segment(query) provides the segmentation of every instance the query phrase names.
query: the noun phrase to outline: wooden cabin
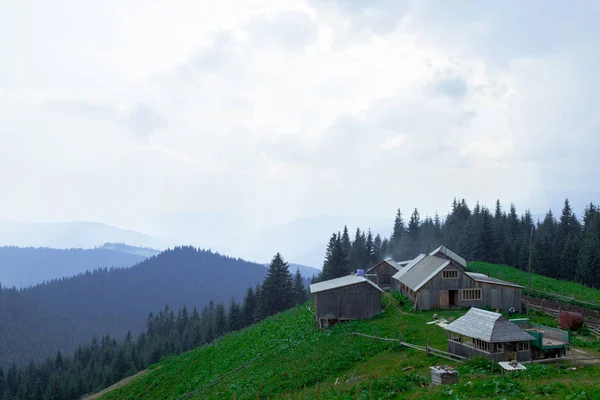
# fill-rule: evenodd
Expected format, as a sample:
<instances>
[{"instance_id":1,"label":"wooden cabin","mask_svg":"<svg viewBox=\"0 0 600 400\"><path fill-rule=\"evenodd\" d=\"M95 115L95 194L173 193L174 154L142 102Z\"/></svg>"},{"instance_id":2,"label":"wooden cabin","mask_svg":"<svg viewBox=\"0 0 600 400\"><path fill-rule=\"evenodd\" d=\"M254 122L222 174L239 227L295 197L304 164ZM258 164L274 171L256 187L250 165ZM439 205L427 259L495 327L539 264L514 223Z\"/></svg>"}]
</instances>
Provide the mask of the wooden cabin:
<instances>
[{"instance_id":1,"label":"wooden cabin","mask_svg":"<svg viewBox=\"0 0 600 400\"><path fill-rule=\"evenodd\" d=\"M489 277L483 274L466 271L466 263L464 259L442 246L427 255L421 254L392 276L394 289L404 294L415 304L415 308L421 310L473 307L490 307L491 309L508 311L513 306L517 312L522 312L522 286L509 282Z\"/></svg>"},{"instance_id":2,"label":"wooden cabin","mask_svg":"<svg viewBox=\"0 0 600 400\"><path fill-rule=\"evenodd\" d=\"M535 338L515 324L509 321L501 314L476 308L472 308L463 316L444 327L448 332L448 352L457 355L471 358L477 356L482 356L496 362L517 360L518 362L531 361L532 357L531 343Z\"/></svg>"},{"instance_id":3,"label":"wooden cabin","mask_svg":"<svg viewBox=\"0 0 600 400\"><path fill-rule=\"evenodd\" d=\"M345 322L350 320L368 318L382 312L382 304L381 297L383 290L370 280L363 276L355 275L346 276L312 284L310 286L310 291L314 296L314 302L316 310L316 318L320 327L326 327L339 322Z\"/></svg>"},{"instance_id":4,"label":"wooden cabin","mask_svg":"<svg viewBox=\"0 0 600 400\"><path fill-rule=\"evenodd\" d=\"M366 274L368 279L370 279L380 287L383 291L389 291L392 287L392 276L400 270L401 266L392 259L386 259L367 270Z\"/></svg>"}]
</instances>

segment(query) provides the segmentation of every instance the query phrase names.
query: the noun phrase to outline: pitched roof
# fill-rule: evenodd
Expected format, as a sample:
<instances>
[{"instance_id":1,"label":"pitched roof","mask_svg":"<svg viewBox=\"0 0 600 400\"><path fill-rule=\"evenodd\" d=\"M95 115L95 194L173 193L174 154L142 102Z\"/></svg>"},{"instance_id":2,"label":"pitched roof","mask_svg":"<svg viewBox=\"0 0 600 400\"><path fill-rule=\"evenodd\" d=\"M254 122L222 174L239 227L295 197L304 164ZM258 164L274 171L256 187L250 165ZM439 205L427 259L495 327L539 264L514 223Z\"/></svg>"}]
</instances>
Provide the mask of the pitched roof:
<instances>
[{"instance_id":1,"label":"pitched roof","mask_svg":"<svg viewBox=\"0 0 600 400\"><path fill-rule=\"evenodd\" d=\"M535 338L515 324L509 321L501 314L472 307L466 314L444 327L446 330L490 343L498 342L525 341L534 340Z\"/></svg>"},{"instance_id":2,"label":"pitched roof","mask_svg":"<svg viewBox=\"0 0 600 400\"><path fill-rule=\"evenodd\" d=\"M316 283L310 285L310 292L315 293L329 290L341 287L362 283L366 282L374 287L380 291L383 292L381 288L371 281L363 276L355 275L349 275L341 277Z\"/></svg>"},{"instance_id":3,"label":"pitched roof","mask_svg":"<svg viewBox=\"0 0 600 400\"><path fill-rule=\"evenodd\" d=\"M385 260L384 260L369 268L367 271L368 272L372 270L376 267L385 262L397 270L400 270L401 267L397 262L390 258L389 258Z\"/></svg>"},{"instance_id":4,"label":"pitched roof","mask_svg":"<svg viewBox=\"0 0 600 400\"><path fill-rule=\"evenodd\" d=\"M401 276L402 276L413 267L426 256L425 254L421 254L414 259L409 261L404 261L400 263L406 263L399 271L392 276L395 279L399 280Z\"/></svg>"},{"instance_id":5,"label":"pitched roof","mask_svg":"<svg viewBox=\"0 0 600 400\"><path fill-rule=\"evenodd\" d=\"M476 281L481 282L487 283L491 283L501 285L514 287L523 288L523 286L513 283L490 277L484 274L471 272L466 272L466 274Z\"/></svg>"},{"instance_id":6,"label":"pitched roof","mask_svg":"<svg viewBox=\"0 0 600 400\"><path fill-rule=\"evenodd\" d=\"M453 260L464 268L466 268L467 267L466 260L457 254L452 251L448 249L444 246L441 246L436 249L432 251L429 255L434 256L438 256L443 255Z\"/></svg>"},{"instance_id":7,"label":"pitched roof","mask_svg":"<svg viewBox=\"0 0 600 400\"><path fill-rule=\"evenodd\" d=\"M442 258L431 256L424 256L421 260L416 263L397 279L402 283L414 291L418 290L425 284L445 267L451 263L451 261Z\"/></svg>"}]
</instances>

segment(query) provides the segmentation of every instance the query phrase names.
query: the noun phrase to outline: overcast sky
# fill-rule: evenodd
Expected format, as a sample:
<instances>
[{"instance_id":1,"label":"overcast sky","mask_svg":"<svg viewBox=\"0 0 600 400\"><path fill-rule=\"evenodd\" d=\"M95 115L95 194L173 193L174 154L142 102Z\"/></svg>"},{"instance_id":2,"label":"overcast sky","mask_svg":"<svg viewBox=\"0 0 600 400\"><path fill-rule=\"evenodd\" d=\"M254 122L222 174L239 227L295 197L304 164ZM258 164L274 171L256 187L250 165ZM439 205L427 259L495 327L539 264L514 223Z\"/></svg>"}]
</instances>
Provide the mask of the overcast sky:
<instances>
[{"instance_id":1,"label":"overcast sky","mask_svg":"<svg viewBox=\"0 0 600 400\"><path fill-rule=\"evenodd\" d=\"M239 216L241 227L261 227L317 215L369 215L392 218L398 206L408 211L417 205L423 214L446 213L455 196L492 205L496 198L542 213L565 193L597 203L600 183L600 117L598 97L600 90L600 7L596 1L376 1L346 0L278 1L240 0L200 1L111 0L0 0L0 217L16 221L96 221L161 235L160 221L172 215L192 211L219 211Z\"/></svg>"}]
</instances>

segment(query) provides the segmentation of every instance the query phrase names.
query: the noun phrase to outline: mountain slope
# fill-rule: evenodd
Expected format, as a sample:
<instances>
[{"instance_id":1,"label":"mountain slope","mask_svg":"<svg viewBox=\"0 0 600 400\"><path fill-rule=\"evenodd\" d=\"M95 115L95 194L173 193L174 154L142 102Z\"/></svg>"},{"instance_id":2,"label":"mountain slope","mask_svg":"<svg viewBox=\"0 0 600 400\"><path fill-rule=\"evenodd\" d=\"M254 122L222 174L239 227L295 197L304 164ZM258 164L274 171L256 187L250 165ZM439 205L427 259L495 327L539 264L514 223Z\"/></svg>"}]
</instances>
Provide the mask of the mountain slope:
<instances>
[{"instance_id":1,"label":"mountain slope","mask_svg":"<svg viewBox=\"0 0 600 400\"><path fill-rule=\"evenodd\" d=\"M93 249L64 249L23 247L0 247L0 283L6 287L24 287L34 285L49 280L70 276L87 271L103 267L129 267L159 252L151 249L145 249L115 244L106 244L101 247Z\"/></svg>"},{"instance_id":2,"label":"mountain slope","mask_svg":"<svg viewBox=\"0 0 600 400\"><path fill-rule=\"evenodd\" d=\"M432 347L445 350L447 333L440 327L426 324L434 312L413 313L398 307L389 294L384 297L385 312L373 318L336 325L324 331L318 329L312 315L305 306L299 306L238 332L226 336L211 344L165 360L150 368L148 372L103 395L101 399L219 399L227 398L244 399L377 399L520 398L542 394L563 398L567 395L586 393L593 398L600 393L599 368L595 367L570 371L557 369L552 366L534 365L516 376L502 377L493 372L487 362L472 361L459 366L460 384L453 386L430 386L429 366L440 364L458 366L455 362L427 356L422 352L400 346L394 341L390 342L352 335L355 332L397 339L399 330L403 332L403 341L424 346L428 338ZM442 311L438 313L441 318L457 318L461 311Z\"/></svg>"},{"instance_id":3,"label":"mountain slope","mask_svg":"<svg viewBox=\"0 0 600 400\"><path fill-rule=\"evenodd\" d=\"M240 301L249 286L262 281L267 269L262 265L224 256L190 247L179 247L152 257L130 268L101 269L68 278L55 280L20 291L7 289L0 290L0 365L7 365L12 362L20 364L50 356L55 356L58 349L69 354L82 342L91 340L92 336L100 336L107 333L116 338L123 338L129 329L135 335L143 329L149 312L157 312L167 305L174 310L185 305L190 309L195 306L202 307L212 300L216 302L228 302L233 295Z\"/></svg>"}]
</instances>

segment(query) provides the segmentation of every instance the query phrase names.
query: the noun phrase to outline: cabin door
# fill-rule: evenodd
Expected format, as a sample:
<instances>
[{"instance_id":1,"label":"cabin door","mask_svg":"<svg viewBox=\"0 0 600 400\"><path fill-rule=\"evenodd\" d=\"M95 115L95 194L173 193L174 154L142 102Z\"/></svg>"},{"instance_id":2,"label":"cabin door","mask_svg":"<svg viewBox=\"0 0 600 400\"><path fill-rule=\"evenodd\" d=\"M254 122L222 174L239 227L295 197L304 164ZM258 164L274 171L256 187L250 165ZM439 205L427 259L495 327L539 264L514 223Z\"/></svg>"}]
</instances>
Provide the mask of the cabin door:
<instances>
[{"instance_id":1,"label":"cabin door","mask_svg":"<svg viewBox=\"0 0 600 400\"><path fill-rule=\"evenodd\" d=\"M452 307L457 306L459 305L458 296L458 290L449 290L449 306Z\"/></svg>"},{"instance_id":2,"label":"cabin door","mask_svg":"<svg viewBox=\"0 0 600 400\"><path fill-rule=\"evenodd\" d=\"M439 291L440 295L439 304L440 304L440 308L448 308L449 304L449 291L447 290L441 290Z\"/></svg>"},{"instance_id":3,"label":"cabin door","mask_svg":"<svg viewBox=\"0 0 600 400\"><path fill-rule=\"evenodd\" d=\"M490 306L493 310L500 309L502 308L501 293L501 289L494 288L496 289L490 289Z\"/></svg>"}]
</instances>

